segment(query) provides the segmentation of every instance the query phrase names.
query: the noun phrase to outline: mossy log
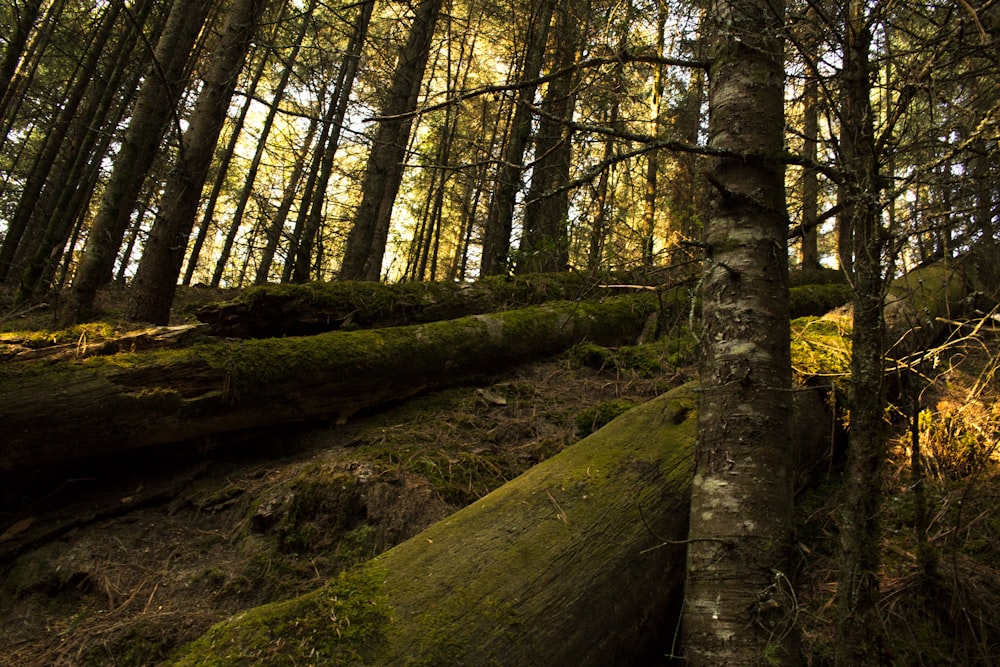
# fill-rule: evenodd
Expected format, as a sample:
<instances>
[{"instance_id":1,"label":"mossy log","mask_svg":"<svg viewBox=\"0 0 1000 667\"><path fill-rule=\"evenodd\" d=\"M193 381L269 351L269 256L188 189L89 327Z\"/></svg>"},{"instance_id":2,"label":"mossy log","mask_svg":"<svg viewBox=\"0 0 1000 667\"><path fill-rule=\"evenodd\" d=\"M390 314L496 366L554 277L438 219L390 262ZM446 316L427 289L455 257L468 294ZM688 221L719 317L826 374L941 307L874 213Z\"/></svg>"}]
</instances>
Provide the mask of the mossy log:
<instances>
[{"instance_id":1,"label":"mossy log","mask_svg":"<svg viewBox=\"0 0 1000 667\"><path fill-rule=\"evenodd\" d=\"M612 286L614 279L573 272L567 273L484 278L474 283L440 282L407 282L391 284L372 282L320 282L256 286L246 290L232 301L204 305L195 312L199 320L208 324L215 335L252 338L315 334L340 329L376 328L424 323L538 305L549 301L603 298L635 292L628 288Z\"/></svg>"},{"instance_id":2,"label":"mossy log","mask_svg":"<svg viewBox=\"0 0 1000 667\"><path fill-rule=\"evenodd\" d=\"M956 318L962 316L970 290L961 261L941 261L910 272L892 281L885 299L884 313L890 357L903 360L907 355L921 352L936 343L944 332Z\"/></svg>"},{"instance_id":3,"label":"mossy log","mask_svg":"<svg viewBox=\"0 0 1000 667\"><path fill-rule=\"evenodd\" d=\"M684 573L684 544L664 541L685 539L695 435L695 390L687 385L632 410L590 436L471 505L348 574L303 597L250 610L220 624L175 656L172 665L336 664L341 665L555 665L594 666L654 664L673 636Z\"/></svg>"},{"instance_id":4,"label":"mossy log","mask_svg":"<svg viewBox=\"0 0 1000 667\"><path fill-rule=\"evenodd\" d=\"M633 409L586 438L481 499L362 566L304 596L246 611L220 624L174 656L171 665L442 665L595 666L665 664L675 634L685 572L685 546L696 424L697 389L691 383ZM796 406L797 442L814 452L826 446L832 421L819 392L800 392Z\"/></svg>"},{"instance_id":5,"label":"mossy log","mask_svg":"<svg viewBox=\"0 0 1000 667\"><path fill-rule=\"evenodd\" d=\"M686 317L690 308L691 290L687 287L666 288L628 281L633 276L597 278L577 273L485 278L475 283L430 282L387 284L367 282L345 282L269 285L250 288L231 301L205 305L197 310L197 316L215 335L248 338L307 335L342 329L374 328L422 323L530 306L557 299L600 299L644 290L656 292L663 309ZM831 282L821 274L816 278L828 281L791 288L791 309L794 317L822 314L850 301L850 286Z\"/></svg>"},{"instance_id":6,"label":"mossy log","mask_svg":"<svg viewBox=\"0 0 1000 667\"><path fill-rule=\"evenodd\" d=\"M0 470L11 471L184 441L237 430L320 419L341 420L361 409L412 396L419 392L492 374L524 362L553 355L585 339L609 346L634 341L657 306L651 296L632 296L597 302L561 302L515 311L412 326L362 331L339 331L314 336L249 340L210 340L186 348L119 354L75 361L13 363L0 368Z\"/></svg>"}]
</instances>

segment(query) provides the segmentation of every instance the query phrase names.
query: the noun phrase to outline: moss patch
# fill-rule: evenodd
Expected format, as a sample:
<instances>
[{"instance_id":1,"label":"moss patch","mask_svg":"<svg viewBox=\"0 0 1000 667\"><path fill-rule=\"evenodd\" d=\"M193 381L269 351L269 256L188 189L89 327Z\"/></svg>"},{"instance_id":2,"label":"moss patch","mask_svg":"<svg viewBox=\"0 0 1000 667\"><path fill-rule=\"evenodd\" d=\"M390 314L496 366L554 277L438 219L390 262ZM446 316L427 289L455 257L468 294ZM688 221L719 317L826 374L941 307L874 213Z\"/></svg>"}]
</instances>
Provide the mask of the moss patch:
<instances>
[{"instance_id":1,"label":"moss patch","mask_svg":"<svg viewBox=\"0 0 1000 667\"><path fill-rule=\"evenodd\" d=\"M851 323L849 317L833 317L824 318L808 317L793 320L791 331L791 351L793 368L801 375L810 376L826 376L843 379L850 374L851 344Z\"/></svg>"},{"instance_id":2,"label":"moss patch","mask_svg":"<svg viewBox=\"0 0 1000 667\"><path fill-rule=\"evenodd\" d=\"M175 666L210 667L265 664L277 666L310 664L349 665L365 661L366 653L376 646L391 618L391 610L381 588L384 575L374 567L366 566L343 573L318 590L288 601L275 603L252 609L214 626L202 637L176 653L166 664Z\"/></svg>"}]
</instances>

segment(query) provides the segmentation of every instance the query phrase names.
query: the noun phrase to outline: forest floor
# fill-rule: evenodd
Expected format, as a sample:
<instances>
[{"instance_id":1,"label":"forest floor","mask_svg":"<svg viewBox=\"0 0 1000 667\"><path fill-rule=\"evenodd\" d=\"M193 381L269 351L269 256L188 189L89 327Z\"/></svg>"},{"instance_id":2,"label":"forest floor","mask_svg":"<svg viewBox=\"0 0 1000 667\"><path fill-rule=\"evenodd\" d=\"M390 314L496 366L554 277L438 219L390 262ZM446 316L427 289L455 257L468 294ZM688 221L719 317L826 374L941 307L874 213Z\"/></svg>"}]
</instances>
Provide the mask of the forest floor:
<instances>
[{"instance_id":1,"label":"forest floor","mask_svg":"<svg viewBox=\"0 0 1000 667\"><path fill-rule=\"evenodd\" d=\"M643 358L610 355L599 362L578 352L511 371L484 384L441 391L358 416L346 424L280 428L204 443L193 459L166 452L88 466L0 496L0 665L148 665L158 663L178 646L201 635L212 624L246 608L307 592L338 572L397 544L574 442L624 410L694 376L694 356L657 342ZM970 341L943 352L921 399L921 444L928 463L929 552L937 556L935 571L925 577L914 529L917 505L911 475L905 414L892 414L896 432L889 459L884 516L883 614L887 635L885 658L900 665L1000 663L1000 570L1000 471L997 448L1000 420L997 337ZM808 664L829 664L833 650L839 470L827 470L799 499L799 617ZM51 306L9 313L0 294L0 332L47 328ZM195 306L231 296L229 292L191 288L179 294L173 324L191 321ZM115 320L125 293L104 295L104 317L113 331L126 328Z\"/></svg>"}]
</instances>

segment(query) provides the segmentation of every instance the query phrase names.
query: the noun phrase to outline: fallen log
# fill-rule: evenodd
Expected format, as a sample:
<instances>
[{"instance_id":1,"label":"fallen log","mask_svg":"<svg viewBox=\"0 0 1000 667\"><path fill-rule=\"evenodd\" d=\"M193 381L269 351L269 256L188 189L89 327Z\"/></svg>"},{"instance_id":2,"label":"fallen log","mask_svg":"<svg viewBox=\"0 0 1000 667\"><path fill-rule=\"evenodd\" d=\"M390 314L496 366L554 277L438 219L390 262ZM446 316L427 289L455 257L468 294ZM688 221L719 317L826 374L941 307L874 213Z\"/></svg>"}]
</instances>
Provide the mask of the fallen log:
<instances>
[{"instance_id":1,"label":"fallen log","mask_svg":"<svg viewBox=\"0 0 1000 667\"><path fill-rule=\"evenodd\" d=\"M685 548L696 423L697 389L689 384L633 409L601 429L471 505L360 567L301 597L252 609L221 623L173 656L171 666L267 664L608 666L665 664L675 634L685 572ZM814 452L825 447L832 421L819 392L804 391L796 405L797 440Z\"/></svg>"},{"instance_id":2,"label":"fallen log","mask_svg":"<svg viewBox=\"0 0 1000 667\"><path fill-rule=\"evenodd\" d=\"M379 328L431 322L484 313L523 308L551 301L602 298L632 293L629 289L604 285L614 281L576 272L570 273L488 277L473 283L441 282L405 282L391 284L353 281L266 285L249 288L230 301L204 305L195 312L199 320L208 324L215 335L252 338L315 334L340 329Z\"/></svg>"},{"instance_id":3,"label":"fallen log","mask_svg":"<svg viewBox=\"0 0 1000 667\"><path fill-rule=\"evenodd\" d=\"M361 409L492 374L524 362L556 354L585 339L608 346L634 341L657 306L654 298L640 295L597 302L562 302L515 311L412 326L364 331L340 331L308 337L248 340L210 340L184 348L112 355L81 360L8 364L0 368L0 472L48 465L201 438L219 433L319 419L341 421Z\"/></svg>"},{"instance_id":4,"label":"fallen log","mask_svg":"<svg viewBox=\"0 0 1000 667\"><path fill-rule=\"evenodd\" d=\"M363 566L300 598L255 608L220 624L175 656L170 665L337 664L368 665L616 665L652 664L672 636L684 571L684 544L668 542L686 536L695 424L696 391L688 385L632 410L579 443Z\"/></svg>"},{"instance_id":5,"label":"fallen log","mask_svg":"<svg viewBox=\"0 0 1000 667\"><path fill-rule=\"evenodd\" d=\"M364 282L345 282L269 285L250 288L231 301L204 305L196 311L198 319L207 324L214 335L247 338L310 335L334 330L398 326L456 318L470 315L525 307L557 299L595 299L634 293L638 290L656 291L663 310L687 316L691 301L691 290L687 287L666 287L613 280L600 282L587 275L571 273L486 278L474 283L432 282L388 284ZM831 282L827 274L812 274L820 282L792 287L791 308L794 317L822 314L850 301L850 286Z\"/></svg>"}]
</instances>

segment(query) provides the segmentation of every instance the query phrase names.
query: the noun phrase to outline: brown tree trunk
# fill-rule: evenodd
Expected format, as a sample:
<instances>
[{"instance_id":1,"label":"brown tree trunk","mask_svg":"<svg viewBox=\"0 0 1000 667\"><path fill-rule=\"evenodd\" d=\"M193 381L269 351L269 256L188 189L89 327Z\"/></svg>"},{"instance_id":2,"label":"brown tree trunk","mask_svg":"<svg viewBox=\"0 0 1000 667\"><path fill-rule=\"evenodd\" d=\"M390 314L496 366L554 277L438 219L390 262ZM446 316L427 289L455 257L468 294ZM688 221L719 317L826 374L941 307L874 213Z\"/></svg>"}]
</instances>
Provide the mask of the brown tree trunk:
<instances>
[{"instance_id":1,"label":"brown tree trunk","mask_svg":"<svg viewBox=\"0 0 1000 667\"><path fill-rule=\"evenodd\" d=\"M379 114L384 117L377 129L362 186L362 200L355 214L342 262L340 276L341 280L378 280L381 276L381 270L393 207L403 176L405 153L422 82L429 55L435 26L444 0L423 0L416 8L407 43L401 51L386 102Z\"/></svg>"},{"instance_id":2,"label":"brown tree trunk","mask_svg":"<svg viewBox=\"0 0 1000 667\"><path fill-rule=\"evenodd\" d=\"M187 286L191 284L205 240L214 221L215 210L223 188L226 184L230 165L235 155L249 113L261 81L265 73L272 54L269 47L263 47L256 66L250 78L245 95L245 101L236 118L230 123L231 127L228 142L218 162L212 187L202 211L202 219L197 228L187 261L182 281L183 285ZM268 41L273 43L280 34L288 3L282 2L280 13L274 23ZM276 94L273 104L277 106L280 96ZM301 17L303 25L307 25L307 18ZM265 141L263 137L259 140L259 145L264 145Z\"/></svg>"},{"instance_id":3,"label":"brown tree trunk","mask_svg":"<svg viewBox=\"0 0 1000 667\"><path fill-rule=\"evenodd\" d=\"M154 55L151 75L145 79L103 195L99 211L91 229L62 317L63 321L79 321L91 318L95 297L100 287L110 281L115 258L121 245L144 180L153 163L167 123L185 86L189 55L213 3L200 0L178 0L172 6Z\"/></svg>"},{"instance_id":4,"label":"brown tree trunk","mask_svg":"<svg viewBox=\"0 0 1000 667\"><path fill-rule=\"evenodd\" d=\"M340 66L329 110L329 115L324 124L314 162L314 171L310 174L297 221L293 247L286 260L282 281L286 282L290 278L295 282L306 282L310 279L314 242L322 222L326 191L332 171L334 159L339 143L351 93L360 64L361 54L369 28L374 6L374 0L363 2L358 10L350 43Z\"/></svg>"},{"instance_id":5,"label":"brown tree trunk","mask_svg":"<svg viewBox=\"0 0 1000 667\"><path fill-rule=\"evenodd\" d=\"M851 0L845 4L840 141L842 166L847 177L844 185L845 207L852 232L853 278L854 293L850 402L850 441L847 454L840 531L840 575L838 583L837 665L882 665L882 621L879 616L879 510L881 499L881 471L886 448L884 365L886 346L883 314L885 283L883 258L888 242L881 225L879 164L875 144L869 57L872 25L863 2Z\"/></svg>"},{"instance_id":6,"label":"brown tree trunk","mask_svg":"<svg viewBox=\"0 0 1000 667\"><path fill-rule=\"evenodd\" d=\"M784 123L782 31L783 4L766 0L733 0L717 4L719 31L714 37L710 91L709 144L743 156L715 160L709 177L714 189L705 237L706 257L702 291L703 355L700 377L699 432L691 505L687 581L682 627L685 664L694 666L767 664L768 658L783 664L798 664L795 601L788 558L792 528L794 460L791 444L791 375L784 169L777 157L782 152Z\"/></svg>"},{"instance_id":7,"label":"brown tree trunk","mask_svg":"<svg viewBox=\"0 0 1000 667\"><path fill-rule=\"evenodd\" d=\"M807 271L821 268L818 245L818 202L819 187L817 170L807 167L802 172L802 205L801 224L802 228L801 251L801 269ZM805 84L803 95L804 116L803 129L803 158L816 162L819 126L819 107L818 84L816 78L809 74Z\"/></svg>"},{"instance_id":8,"label":"brown tree trunk","mask_svg":"<svg viewBox=\"0 0 1000 667\"><path fill-rule=\"evenodd\" d=\"M291 52L285 56L287 63L273 92L272 101L267 114L260 126L254 154L245 176L244 185L237 201L237 205L229 223L229 229L222 247L209 285L214 288L220 285L235 239L243 220L250 198L254 191L254 186L259 168L267 145L267 141L277 116L280 102L293 72L292 64L296 62L309 22L318 0L311 0L300 20L299 30L293 42ZM256 75L252 84L255 88L259 80Z\"/></svg>"},{"instance_id":9,"label":"brown tree trunk","mask_svg":"<svg viewBox=\"0 0 1000 667\"><path fill-rule=\"evenodd\" d=\"M523 230L515 269L518 274L568 271L569 251L568 225L569 207L568 191L560 188L568 183L572 150L572 133L569 127L575 109L574 74L570 69L576 58L578 43L582 37L579 17L574 14L574 3L564 0L557 11L555 44L551 71L567 70L566 74L548 82L541 106L543 113L535 139L535 159L524 213Z\"/></svg>"},{"instance_id":10,"label":"brown tree trunk","mask_svg":"<svg viewBox=\"0 0 1000 667\"><path fill-rule=\"evenodd\" d=\"M0 58L0 117L2 117L6 108L6 95L14 78L18 64L24 53L31 32L38 17L43 0L26 0L17 12L17 17L7 36L2 58Z\"/></svg>"},{"instance_id":11,"label":"brown tree trunk","mask_svg":"<svg viewBox=\"0 0 1000 667\"><path fill-rule=\"evenodd\" d=\"M482 257L480 271L481 276L508 274L510 248L515 202L521 183L524 156L531 132L531 108L538 85L522 85L518 90L513 116L509 125L503 159L497 173L497 180L483 233ZM521 74L522 82L529 82L537 78L541 71L553 13L558 0L543 0L537 6L533 5L526 41L524 64Z\"/></svg>"},{"instance_id":12,"label":"brown tree trunk","mask_svg":"<svg viewBox=\"0 0 1000 667\"><path fill-rule=\"evenodd\" d=\"M164 189L160 209L148 239L133 284L125 316L130 320L166 324L203 187L238 76L267 4L267 0L237 0L230 8L202 89L181 142L182 146Z\"/></svg>"}]
</instances>

